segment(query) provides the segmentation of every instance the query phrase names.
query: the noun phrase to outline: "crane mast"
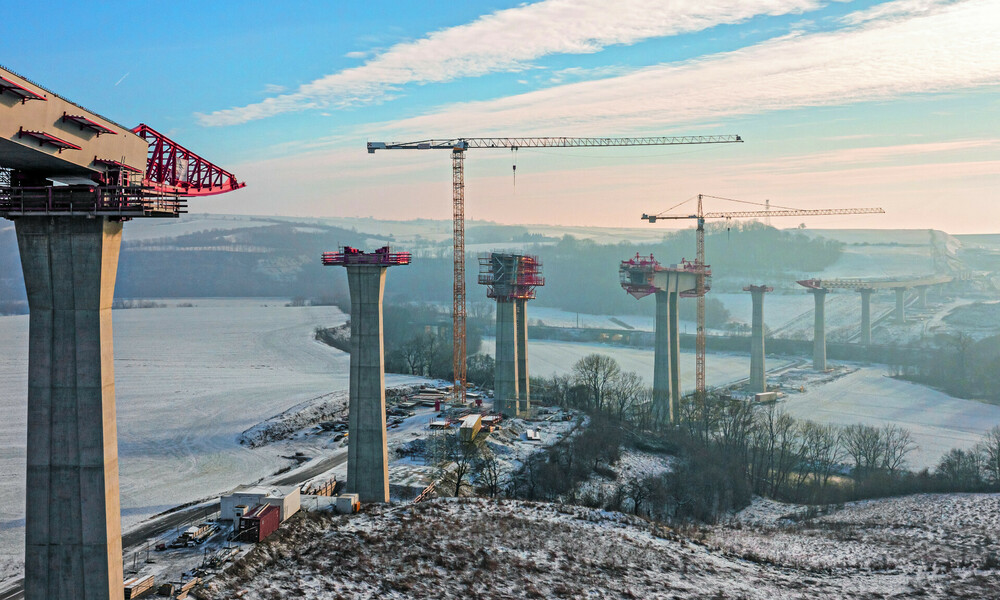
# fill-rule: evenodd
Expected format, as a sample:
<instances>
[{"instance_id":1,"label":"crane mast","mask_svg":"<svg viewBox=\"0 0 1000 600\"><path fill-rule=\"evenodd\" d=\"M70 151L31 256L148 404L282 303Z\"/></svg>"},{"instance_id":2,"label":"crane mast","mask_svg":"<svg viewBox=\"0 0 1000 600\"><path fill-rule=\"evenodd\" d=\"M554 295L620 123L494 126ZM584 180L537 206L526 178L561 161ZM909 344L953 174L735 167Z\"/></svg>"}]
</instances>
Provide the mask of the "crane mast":
<instances>
[{"instance_id":1,"label":"crane mast","mask_svg":"<svg viewBox=\"0 0 1000 600\"><path fill-rule=\"evenodd\" d=\"M452 157L453 195L453 269L454 273L453 292L453 368L454 378L453 401L464 403L466 398L467 351L466 346L466 309L464 219L464 163L465 151L472 148L502 149L535 148L614 147L736 143L744 141L739 135L716 135L712 136L636 137L493 137L430 139L409 142L367 142L368 154L373 154L378 150L450 150Z\"/></svg>"},{"instance_id":2,"label":"crane mast","mask_svg":"<svg viewBox=\"0 0 1000 600\"><path fill-rule=\"evenodd\" d=\"M643 214L641 218L652 224L661 219L675 220L686 219L697 219L696 238L696 264L699 268L696 287L697 317L696 332L696 400L703 401L707 390L706 383L706 336L705 313L705 273L708 267L705 263L705 238L704 225L706 219L721 219L771 217L870 214L884 214L883 208L802 209L790 209L770 210L770 202L766 203L767 210L713 212L705 213L703 209L703 198L711 198L721 200L733 200L729 198L698 194L697 199L697 212L693 214Z\"/></svg>"}]
</instances>

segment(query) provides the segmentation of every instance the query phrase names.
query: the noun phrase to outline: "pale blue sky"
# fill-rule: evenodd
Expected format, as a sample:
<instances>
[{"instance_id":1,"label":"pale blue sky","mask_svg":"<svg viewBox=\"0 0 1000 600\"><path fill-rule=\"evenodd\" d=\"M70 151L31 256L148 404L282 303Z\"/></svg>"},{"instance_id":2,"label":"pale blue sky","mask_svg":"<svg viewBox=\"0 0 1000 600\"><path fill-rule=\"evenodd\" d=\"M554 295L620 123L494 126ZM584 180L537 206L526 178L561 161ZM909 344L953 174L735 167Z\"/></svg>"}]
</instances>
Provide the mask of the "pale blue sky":
<instances>
[{"instance_id":1,"label":"pale blue sky","mask_svg":"<svg viewBox=\"0 0 1000 600\"><path fill-rule=\"evenodd\" d=\"M545 0L537 2L208 2L196 5L108 2L16 2L4 7L6 30L0 38L0 64L124 125L146 122L244 178L249 187L234 194L192 201L192 211L298 215L449 218L450 163L446 152L389 152L367 155L364 141L488 135L562 135L593 136L739 133L748 141L742 145L630 149L518 151L518 186L513 185L510 151L470 151L467 159L468 217L511 223L639 225L639 213L661 210L699 192L805 208L883 205L888 216L811 219L809 227L934 227L957 233L1000 231L1000 40L1000 0L849 2L814 0L589 1Z\"/></svg>"}]
</instances>

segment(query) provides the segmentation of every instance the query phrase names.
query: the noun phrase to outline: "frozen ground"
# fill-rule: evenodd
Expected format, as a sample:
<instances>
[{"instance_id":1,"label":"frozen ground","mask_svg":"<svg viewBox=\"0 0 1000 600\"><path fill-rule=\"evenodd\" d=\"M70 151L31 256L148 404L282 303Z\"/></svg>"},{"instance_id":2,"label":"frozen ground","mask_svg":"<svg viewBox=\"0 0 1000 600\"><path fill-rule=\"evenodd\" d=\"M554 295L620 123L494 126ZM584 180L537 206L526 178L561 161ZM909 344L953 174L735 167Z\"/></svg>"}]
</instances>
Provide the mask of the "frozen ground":
<instances>
[{"instance_id":1,"label":"frozen ground","mask_svg":"<svg viewBox=\"0 0 1000 600\"><path fill-rule=\"evenodd\" d=\"M911 431L917 448L910 456L910 468L932 467L937 464L941 456L951 448L968 448L978 442L984 433L1000 423L1000 407L975 401L955 398L934 389L888 377L884 368L872 366L860 366L855 372L821 385L807 386L805 393L789 395L780 405L794 416L819 422L846 425L861 422L878 426L888 423L894 423Z\"/></svg>"},{"instance_id":2,"label":"frozen ground","mask_svg":"<svg viewBox=\"0 0 1000 600\"><path fill-rule=\"evenodd\" d=\"M988 495L902 498L844 510L785 532L777 527L724 526L688 536L624 514L565 505L511 501L437 500L421 504L373 508L366 513L342 518L309 513L281 531L273 543L258 546L237 569L205 590L210 597L240 597L247 600L304 597L315 598L664 598L674 600L717 598L756 600L792 599L959 598L996 598L999 591L996 556L997 497ZM935 513L950 510L952 514L938 524Z\"/></svg>"},{"instance_id":3,"label":"frozen ground","mask_svg":"<svg viewBox=\"0 0 1000 600\"><path fill-rule=\"evenodd\" d=\"M852 502L841 508L829 507L818 515L809 517L805 507L783 504L757 498L751 506L737 514L731 522L711 528L707 541L710 546L756 561L765 561L811 571L881 570L888 576L904 573L913 575L912 586L923 585L933 590L934 575L964 566L971 571L992 564L992 570L1000 566L1000 545L996 536L1000 522L1000 494L923 494L897 498Z\"/></svg>"},{"instance_id":4,"label":"frozen ground","mask_svg":"<svg viewBox=\"0 0 1000 600\"><path fill-rule=\"evenodd\" d=\"M313 328L341 324L346 318L334 307L284 307L284 300L195 300L195 307L176 307L181 301L168 300L169 308L114 310L117 400L122 518L125 529L146 518L174 506L213 495L256 480L289 464L278 448L264 447L254 451L237 443L240 432L302 401L348 387L348 355L313 340ZM7 572L21 561L23 541L24 481L26 421L27 316L0 318L0 409L6 418L0 420L0 573ZM413 380L389 375L386 382L391 385Z\"/></svg>"}]
</instances>

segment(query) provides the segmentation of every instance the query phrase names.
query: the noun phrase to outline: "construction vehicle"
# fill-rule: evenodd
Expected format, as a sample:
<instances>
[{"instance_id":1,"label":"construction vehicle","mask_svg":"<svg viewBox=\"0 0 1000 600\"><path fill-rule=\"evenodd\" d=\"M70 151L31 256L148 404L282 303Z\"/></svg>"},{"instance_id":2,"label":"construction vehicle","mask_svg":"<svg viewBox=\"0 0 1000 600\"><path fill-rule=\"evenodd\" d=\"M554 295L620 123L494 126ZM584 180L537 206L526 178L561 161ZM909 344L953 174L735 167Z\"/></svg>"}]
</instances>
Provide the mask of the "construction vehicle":
<instances>
[{"instance_id":1,"label":"construction vehicle","mask_svg":"<svg viewBox=\"0 0 1000 600\"><path fill-rule=\"evenodd\" d=\"M696 256L695 265L698 271L696 294L697 301L696 346L696 397L703 401L706 391L705 374L706 370L705 275L709 267L705 262L704 224L706 219L763 218L767 220L773 217L869 214L884 214L883 208L804 209L797 209L779 206L777 210L771 210L770 201L760 203L702 194L697 194L697 211L693 214L671 214L670 211L689 201L687 200L661 213L655 214L643 214L641 218L651 223L662 220L696 219ZM715 212L704 213L703 200L707 198L763 206L766 210Z\"/></svg>"},{"instance_id":2,"label":"construction vehicle","mask_svg":"<svg viewBox=\"0 0 1000 600\"><path fill-rule=\"evenodd\" d=\"M572 137L492 137L437 139L429 139L410 142L367 142L368 154L373 154L378 150L451 150L453 189L452 201L453 209L453 268L454 272L453 291L453 376L452 403L465 405L466 401L466 292L465 288L464 195L464 159L466 150L483 148L496 149L543 148L599 147L619 147L665 145L736 143L744 141L738 134L713 136L576 138ZM513 168L516 176L516 162Z\"/></svg>"}]
</instances>

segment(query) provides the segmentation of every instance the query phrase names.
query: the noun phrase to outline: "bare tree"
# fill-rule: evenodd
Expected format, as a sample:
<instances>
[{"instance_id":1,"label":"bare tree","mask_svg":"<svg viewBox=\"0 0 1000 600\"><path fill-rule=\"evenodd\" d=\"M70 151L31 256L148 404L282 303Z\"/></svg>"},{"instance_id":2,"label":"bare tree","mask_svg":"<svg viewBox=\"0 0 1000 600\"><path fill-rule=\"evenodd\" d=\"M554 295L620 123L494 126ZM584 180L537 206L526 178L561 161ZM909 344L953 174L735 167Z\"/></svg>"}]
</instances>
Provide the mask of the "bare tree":
<instances>
[{"instance_id":1,"label":"bare tree","mask_svg":"<svg viewBox=\"0 0 1000 600\"><path fill-rule=\"evenodd\" d=\"M574 379L588 390L593 409L603 410L607 394L614 381L619 375L621 371L620 367L614 359L608 356L594 353L582 358L573 366Z\"/></svg>"},{"instance_id":2,"label":"bare tree","mask_svg":"<svg viewBox=\"0 0 1000 600\"><path fill-rule=\"evenodd\" d=\"M882 439L882 430L875 427L858 423L846 427L843 431L843 440L845 450L853 462L855 474L861 476L870 473L883 464L883 454L886 447Z\"/></svg>"},{"instance_id":3,"label":"bare tree","mask_svg":"<svg viewBox=\"0 0 1000 600\"><path fill-rule=\"evenodd\" d=\"M487 447L483 446L480 451L480 455L475 465L475 471L474 480L479 487L488 494L490 498L496 498L500 491L500 486L502 474L502 466L497 458L495 453Z\"/></svg>"},{"instance_id":4,"label":"bare tree","mask_svg":"<svg viewBox=\"0 0 1000 600\"><path fill-rule=\"evenodd\" d=\"M893 475L905 467L907 457L916 447L909 430L904 429L894 424L888 424L883 428L881 437L883 446L881 467Z\"/></svg>"},{"instance_id":5,"label":"bare tree","mask_svg":"<svg viewBox=\"0 0 1000 600\"><path fill-rule=\"evenodd\" d=\"M636 372L622 372L613 380L608 393L610 407L615 413L619 420L623 420L632 409L641 399L645 386L641 377Z\"/></svg>"},{"instance_id":6,"label":"bare tree","mask_svg":"<svg viewBox=\"0 0 1000 600\"><path fill-rule=\"evenodd\" d=\"M977 446L982 457L982 467L984 472L984 476L987 481L995 485L1000 483L1000 426L996 426L984 435L983 439Z\"/></svg>"}]
</instances>

